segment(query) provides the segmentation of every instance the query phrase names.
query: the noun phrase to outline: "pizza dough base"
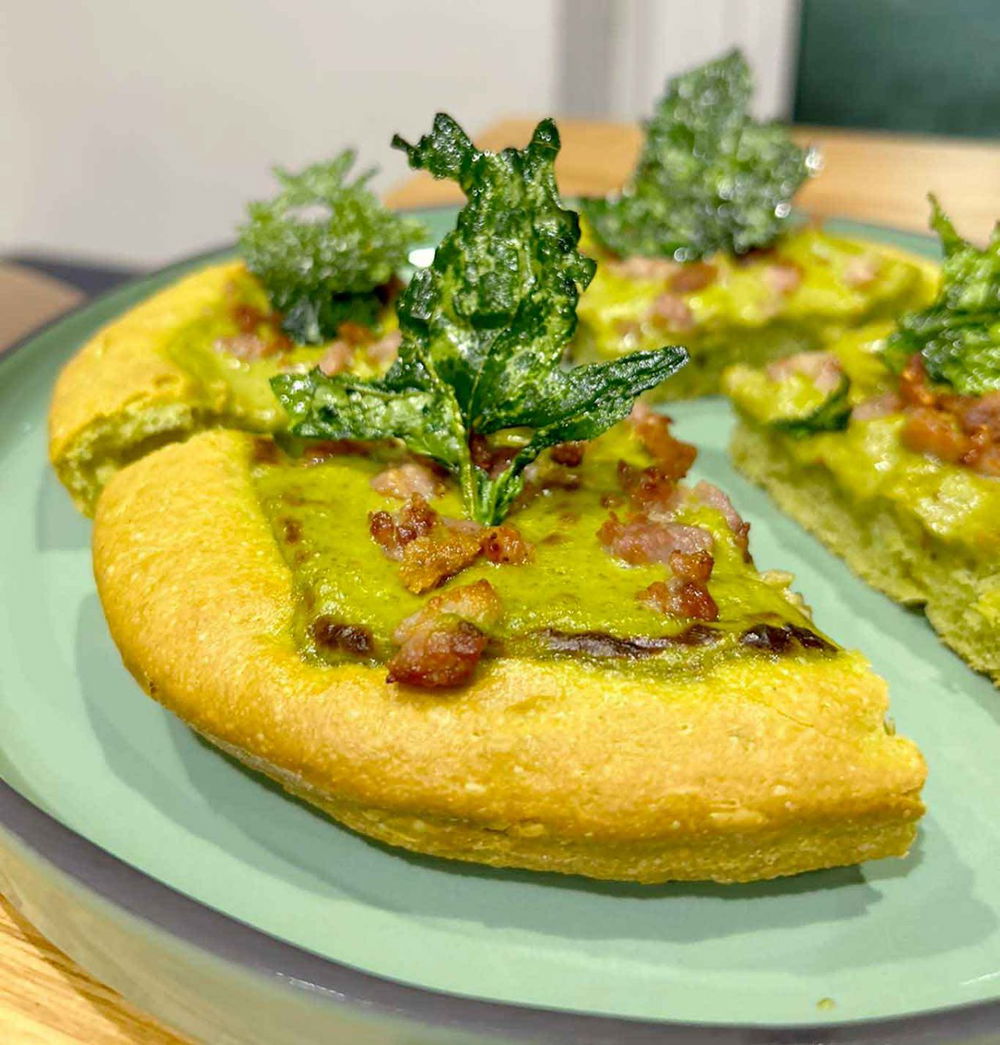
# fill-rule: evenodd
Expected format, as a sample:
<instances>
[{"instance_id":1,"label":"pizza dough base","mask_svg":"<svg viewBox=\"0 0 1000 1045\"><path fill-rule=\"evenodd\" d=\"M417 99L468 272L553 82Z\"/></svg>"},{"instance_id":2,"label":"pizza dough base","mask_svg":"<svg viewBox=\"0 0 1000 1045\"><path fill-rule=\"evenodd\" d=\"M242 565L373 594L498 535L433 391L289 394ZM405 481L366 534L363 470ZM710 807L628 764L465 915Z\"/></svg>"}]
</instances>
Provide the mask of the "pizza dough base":
<instances>
[{"instance_id":1,"label":"pizza dough base","mask_svg":"<svg viewBox=\"0 0 1000 1045\"><path fill-rule=\"evenodd\" d=\"M926 766L913 743L886 730L886 687L857 653L810 659L757 657L727 661L704 675L661 681L626 676L575 661L486 661L475 682L458 690L429 692L386 684L384 669L307 663L292 641L293 582L249 478L253 437L231 431L210 431L159 449L112 476L98 503L94 529L94 568L109 627L127 665L144 689L208 739L348 826L375 839L423 853L488 864L651 883L672 880L748 881L905 853L914 836Z\"/></svg>"},{"instance_id":2,"label":"pizza dough base","mask_svg":"<svg viewBox=\"0 0 1000 1045\"><path fill-rule=\"evenodd\" d=\"M241 262L230 262L201 269L157 293L102 329L67 363L56 382L48 419L50 461L81 512L91 516L101 488L116 471L161 445L185 439L194 432L222 422L227 400L225 389L206 387L170 358L164 347L175 332L224 301L227 287L246 270Z\"/></svg>"}]
</instances>

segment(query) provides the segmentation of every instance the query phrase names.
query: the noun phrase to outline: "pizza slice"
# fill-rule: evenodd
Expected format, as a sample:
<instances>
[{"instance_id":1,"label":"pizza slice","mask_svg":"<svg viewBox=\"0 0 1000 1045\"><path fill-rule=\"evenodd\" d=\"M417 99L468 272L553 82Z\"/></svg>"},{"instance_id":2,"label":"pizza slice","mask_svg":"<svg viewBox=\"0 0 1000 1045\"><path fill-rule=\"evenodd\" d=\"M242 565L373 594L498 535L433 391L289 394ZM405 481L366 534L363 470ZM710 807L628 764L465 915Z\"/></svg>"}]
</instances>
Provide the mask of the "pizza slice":
<instances>
[{"instance_id":1,"label":"pizza slice","mask_svg":"<svg viewBox=\"0 0 1000 1045\"><path fill-rule=\"evenodd\" d=\"M924 606L929 619L945 641L973 666L1000 682L1000 260L1000 232L983 251L962 240L934 201L933 226L940 235L944 252L943 281L937 300L927 309L847 335L825 352L800 354L759 370L738 366L727 373L724 386L742 418L731 444L735 464L772 494L777 503L843 557L859 575L900 602Z\"/></svg>"},{"instance_id":2,"label":"pizza slice","mask_svg":"<svg viewBox=\"0 0 1000 1045\"><path fill-rule=\"evenodd\" d=\"M573 348L578 359L610 359L668 341L687 346L693 362L678 379L662 386L658 395L667 398L716 393L723 369L734 363L761 365L787 355L818 348L847 329L929 303L937 283L936 265L885 246L834 236L817 227L797 225L791 213L792 197L807 175L820 169L816 153L797 147L781 127L756 123L747 113L752 87L749 69L738 51L672 80L648 124L640 159L624 191L613 198L584 200L584 250L599 261L598 274L580 301L580 329Z\"/></svg>"},{"instance_id":3,"label":"pizza slice","mask_svg":"<svg viewBox=\"0 0 1000 1045\"><path fill-rule=\"evenodd\" d=\"M552 171L559 142L554 124L543 120L526 149L480 153L450 117L438 115L432 133L405 148L412 165L460 182L469 200L429 268L418 272L397 302L402 341L396 361L382 374L285 372L270 381L289 426L275 437L219 428L155 450L113 474L96 505L94 571L112 635L142 688L223 749L365 835L420 852L483 863L644 882L678 879L753 880L905 853L914 838L925 768L917 748L888 726L886 687L864 660L819 631L784 574L760 573L750 558L747 526L721 489L686 480L696 449L674 438L667 419L633 402L683 366L684 350L667 347L602 364L562 366L580 290L593 275L593 262L579 253L577 217L560 204Z\"/></svg>"},{"instance_id":4,"label":"pizza slice","mask_svg":"<svg viewBox=\"0 0 1000 1045\"><path fill-rule=\"evenodd\" d=\"M711 487L670 482L629 432L588 444L579 463L566 448L554 452L534 497L496 527L479 527L463 516L455 482L414 461L322 447L290 459L269 438L216 430L157 451L115 475L98 503L94 536L95 575L111 632L139 685L210 741L365 836L418 852L480 863L643 882L682 880L748 881L905 854L914 839L925 768L916 746L887 727L887 690L860 654L843 650L816 628L783 576L760 574L746 558L745 530L721 492ZM634 460L639 482L622 490L616 462ZM617 498L639 499L641 510L603 508ZM645 499L655 486L660 510Z\"/></svg>"}]
</instances>

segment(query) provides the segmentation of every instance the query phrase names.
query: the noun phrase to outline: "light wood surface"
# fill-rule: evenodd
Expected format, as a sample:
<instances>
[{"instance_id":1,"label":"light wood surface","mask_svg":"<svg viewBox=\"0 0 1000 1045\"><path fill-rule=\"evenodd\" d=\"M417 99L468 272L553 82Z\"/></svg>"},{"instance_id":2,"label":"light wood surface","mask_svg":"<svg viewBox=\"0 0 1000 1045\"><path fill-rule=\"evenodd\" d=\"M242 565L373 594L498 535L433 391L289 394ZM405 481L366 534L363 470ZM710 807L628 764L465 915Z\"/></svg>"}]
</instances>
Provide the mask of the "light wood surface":
<instances>
[{"instance_id":1,"label":"light wood surface","mask_svg":"<svg viewBox=\"0 0 1000 1045\"><path fill-rule=\"evenodd\" d=\"M842 216L915 231L926 231L928 215L927 191L935 191L962 234L983 242L1000 214L1000 142L980 143L971 141L802 127L793 132L798 141L819 146L824 160L823 172L809 181L797 198L797 204L818 217ZM566 195L599 195L619 187L632 168L640 142L640 132L634 125L582 120L560 120L559 125L563 146L556 166L560 188ZM430 206L460 202L463 196L453 182L436 181L421 172L387 194L387 202L396 207ZM477 138L482 146L493 150L527 143L536 120L514 117L494 125Z\"/></svg>"},{"instance_id":2,"label":"light wood surface","mask_svg":"<svg viewBox=\"0 0 1000 1045\"><path fill-rule=\"evenodd\" d=\"M165 1029L157 1022L130 1005L114 992L91 978L71 960L42 937L5 901L0 898L0 1042L11 1045L183 1045L186 1041Z\"/></svg>"},{"instance_id":3,"label":"light wood surface","mask_svg":"<svg viewBox=\"0 0 1000 1045\"><path fill-rule=\"evenodd\" d=\"M826 169L803 192L798 202L817 216L837 215L915 230L926 229L928 188L937 191L962 233L983 241L1000 213L1000 145L805 128L796 130L796 136L823 148ZM182 1040L95 981L26 924L14 910L0 900L0 1043L12 1045L183 1045ZM559 122L564 144L558 168L561 189L568 194L599 194L618 187L632 166L639 141L637 128L618 124L569 120ZM18 313L0 335L0 347L73 304L80 296L71 287L12 266L0 266L0 302ZM461 201L461 194L452 185L418 174L389 193L386 200L396 207L433 206ZM511 118L492 126L479 137L481 144L492 149L526 143L535 121Z\"/></svg>"},{"instance_id":4,"label":"light wood surface","mask_svg":"<svg viewBox=\"0 0 1000 1045\"><path fill-rule=\"evenodd\" d=\"M31 330L82 302L84 295L77 289L32 269L10 263L0 263L0 351L7 345L21 338Z\"/></svg>"}]
</instances>

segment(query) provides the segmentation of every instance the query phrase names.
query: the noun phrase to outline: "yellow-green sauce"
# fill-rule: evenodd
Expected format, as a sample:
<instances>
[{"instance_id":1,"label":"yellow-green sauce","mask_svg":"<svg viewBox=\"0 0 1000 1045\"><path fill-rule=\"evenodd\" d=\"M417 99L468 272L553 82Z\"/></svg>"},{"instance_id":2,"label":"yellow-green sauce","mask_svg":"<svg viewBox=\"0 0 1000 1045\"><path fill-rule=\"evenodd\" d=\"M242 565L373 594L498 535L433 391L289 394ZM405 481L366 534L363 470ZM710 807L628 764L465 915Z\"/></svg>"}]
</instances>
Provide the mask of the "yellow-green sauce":
<instances>
[{"instance_id":1,"label":"yellow-green sauce","mask_svg":"<svg viewBox=\"0 0 1000 1045\"><path fill-rule=\"evenodd\" d=\"M938 283L934 265L893 253L878 245L839 238L812 227L803 227L783 235L771 250L741 258L720 254L708 259L716 271L713 281L701 289L679 294L691 315L691 329L675 330L649 314L654 303L670 286L669 280L621 275L610 262L614 259L586 238L583 248L598 260L598 271L579 304L580 330L577 340L579 355L610 359L630 351L677 343L687 346L700 366L690 366L661 390L670 398L715 392L722 367L738 361L759 364L796 352L820 347L849 328L928 304ZM792 265L802 277L797 287L785 293L776 292L767 272L774 264ZM858 265L870 268L869 278L858 279Z\"/></svg>"},{"instance_id":2,"label":"yellow-green sauce","mask_svg":"<svg viewBox=\"0 0 1000 1045\"><path fill-rule=\"evenodd\" d=\"M821 433L805 439L787 441L787 450L802 464L823 464L836 478L840 488L860 502L880 497L893 502L898 511L914 516L930 534L962 545L982 556L1000 557L1000 481L904 448L899 436L905 420L900 413L869 420L852 420L845 432Z\"/></svg>"},{"instance_id":3,"label":"yellow-green sauce","mask_svg":"<svg viewBox=\"0 0 1000 1045\"><path fill-rule=\"evenodd\" d=\"M914 519L930 534L968 549L978 557L1000 557L1000 481L906 448L900 438L906 419L901 411L866 420L851 418L845 430L782 440L787 453L802 466L821 466L830 471L845 494L861 504L879 499L889 500L898 512ZM726 374L725 389L739 411L749 420L765 427L784 417L803 415L823 397L808 380L774 381L763 372L742 366L733 368ZM898 381L886 370L879 357L882 340L893 325L879 324L852 332L831 346L851 381L850 402L854 405L895 387Z\"/></svg>"},{"instance_id":4,"label":"yellow-green sauce","mask_svg":"<svg viewBox=\"0 0 1000 1045\"><path fill-rule=\"evenodd\" d=\"M369 535L368 514L377 510L397 511L401 502L375 493L370 481L387 463L375 457L337 456L315 466L287 460L255 465L254 477L260 500L296 582L300 600L299 638L306 652L327 656L311 642L308 625L320 615L367 629L374 641L375 660L385 660L396 647L391 636L398 624L442 590L487 578L501 599L504 615L491 633L491 649L510 655L547 656L540 634L549 629L572 634L595 632L624 638L683 636L693 621L659 613L636 600L638 591L670 576L667 565L630 566L610 556L596 535L609 513L601 497L620 492L615 475L618 460L649 464L631 433L621 426L586 447L579 490L554 489L536 496L508 519L534 547L534 560L524 565L495 565L481 559L431 594L413 595L400 581L398 563L387 558ZM719 510L691 505L680 512L676 521L706 528L713 533L715 566L708 587L720 610L711 644L678 644L646 659L622 659L618 667L631 671L691 670L721 655L738 650L741 633L761 621L810 627L809 619L786 592L787 578L765 578L748 562ZM462 509L454 489L431 503L440 514L460 518Z\"/></svg>"},{"instance_id":5,"label":"yellow-green sauce","mask_svg":"<svg viewBox=\"0 0 1000 1045\"><path fill-rule=\"evenodd\" d=\"M225 296L199 316L177 327L163 345L163 352L193 378L200 388L204 399L236 426L254 431L277 431L285 425L287 417L267 382L278 373L292 369L307 370L317 365L329 347L329 343L317 345L290 345L287 349L253 360L243 360L227 352L220 344L241 334L236 315L238 306L247 306L267 316L271 311L266 292L258 280L245 268L236 269ZM373 336L378 338L396 327L395 312L390 308L384 308ZM273 323L264 323L257 331L264 341L275 338L276 329ZM355 367L355 372L364 375L364 369Z\"/></svg>"},{"instance_id":6,"label":"yellow-green sauce","mask_svg":"<svg viewBox=\"0 0 1000 1045\"><path fill-rule=\"evenodd\" d=\"M403 587L397 562L388 559L368 533L369 512L398 510L401 502L376 493L370 480L389 463L383 450L369 456L341 455L312 466L284 456L278 465L259 463L253 472L261 503L294 576L299 598L297 633L305 655L336 659L349 655L317 649L309 627L320 615L367 630L373 638L373 660L385 661L396 650L393 633L400 622L442 591L488 578L502 601L503 616L490 634L489 654L555 656L538 636L547 631L576 634L592 632L625 638L676 637L678 642L649 657L615 659L614 669L632 672L693 671L721 656L757 655L740 644L741 634L759 622L810 627L808 616L787 592L786 581L762 576L745 558L722 515L714 509L688 504L675 521L705 527L715 537L715 566L707 587L720 610L710 643L684 644L693 621L660 613L635 598L642 589L671 576L666 565L631 566L610 556L596 535L609 513L601 498L620 493L615 468L621 458L642 466L650 462L625 425L587 446L578 491L553 489L539 495L509 518L535 550L532 563L498 566L481 559L434 591L419 597ZM849 323L872 311L893 311L925 294L926 271L902 260L881 257L878 278L860 291L843 284L843 267L868 248L806 228L784 238L780 258L798 263L806 273L801 287L788 295L778 316L762 297L764 259L738 264L731 259L712 259L723 275L712 285L686 296L698 329L729 341L728 351L737 359L747 351L746 333L755 327L776 356L798 349L839 322ZM1000 483L908 453L898 442L899 417L852 424L848 432L822 435L791 444L803 462L822 460L859 498L882 492L920 514L932 531L981 544L1000 508ZM225 299L174 330L162 349L193 378L214 412L235 426L261 432L280 431L286 420L267 380L282 369L315 366L329 346L299 346L252 361L239 360L216 345L241 333L235 310L240 304L268 313L267 297L257 280L245 270L236 270ZM623 314L647 308L663 284L621 279L607 269L581 303L581 319L614 325ZM868 372L862 387L877 388L881 372L871 362L872 330L853 336L854 353L845 349L845 369ZM462 517L455 489L431 503L442 516ZM767 395L753 396L748 385L739 407L752 416L766 410ZM392 329L395 317L386 309L376 337Z\"/></svg>"}]
</instances>

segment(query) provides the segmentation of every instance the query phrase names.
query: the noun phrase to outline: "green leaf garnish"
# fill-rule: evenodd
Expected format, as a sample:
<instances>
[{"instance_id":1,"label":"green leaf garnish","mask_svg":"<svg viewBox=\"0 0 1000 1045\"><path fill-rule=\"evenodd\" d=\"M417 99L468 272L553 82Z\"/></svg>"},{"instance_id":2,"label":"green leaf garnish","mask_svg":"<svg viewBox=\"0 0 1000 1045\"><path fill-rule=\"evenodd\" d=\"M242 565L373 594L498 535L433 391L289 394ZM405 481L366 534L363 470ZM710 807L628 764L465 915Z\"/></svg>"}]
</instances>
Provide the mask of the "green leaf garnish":
<instances>
[{"instance_id":1,"label":"green leaf garnish","mask_svg":"<svg viewBox=\"0 0 1000 1045\"><path fill-rule=\"evenodd\" d=\"M814 152L795 146L782 126L754 121L747 112L752 90L750 71L741 53L736 49L728 55L669 81L666 92L646 126L646 138L637 166L623 192L615 198L585 200L581 207L599 242L621 255L663 256L686 262L723 250L738 254L772 243L789 219L791 198L816 164Z\"/></svg>"},{"instance_id":2,"label":"green leaf garnish","mask_svg":"<svg viewBox=\"0 0 1000 1045\"><path fill-rule=\"evenodd\" d=\"M932 381L951 385L960 395L977 396L1000 389L1000 222L995 226L989 244L982 251L959 236L935 197L931 194L932 214L930 225L940 237L944 257L941 289L935 302L923 311L904 315L888 341L882 357L890 368L898 373L915 353L921 353L928 376Z\"/></svg>"},{"instance_id":3,"label":"green leaf garnish","mask_svg":"<svg viewBox=\"0 0 1000 1045\"><path fill-rule=\"evenodd\" d=\"M852 410L849 400L851 383L848 375L842 375L839 384L819 406L803 416L778 418L770 423L771 427L784 432L794 438L804 438L822 432L841 431L847 428Z\"/></svg>"},{"instance_id":4,"label":"green leaf garnish","mask_svg":"<svg viewBox=\"0 0 1000 1045\"><path fill-rule=\"evenodd\" d=\"M552 167L561 143L553 121L539 123L528 146L495 154L478 150L453 118L438 113L431 133L412 146L397 136L392 144L406 152L412 167L457 180L468 198L455 227L438 246L431 266L416 273L396 305L403 337L397 360L382 378L363 381L349 375L283 374L272 379L272 387L292 419L292 435L315 438L400 439L414 452L434 458L459 478L467 515L489 525L503 518L524 485L523 470L545 449L560 442L591 439L627 416L637 395L669 377L687 361L686 351L673 347L631 354L613 362L569 367L563 365L564 349L575 331L577 298L592 278L596 264L578 251L579 225L576 214L561 207ZM473 465L469 442L502 431L519 449L499 474L493 475Z\"/></svg>"},{"instance_id":5,"label":"green leaf garnish","mask_svg":"<svg viewBox=\"0 0 1000 1045\"><path fill-rule=\"evenodd\" d=\"M420 223L387 210L366 186L374 171L369 170L349 182L348 172L355 160L355 152L347 149L331 161L312 165L296 175L276 167L275 174L283 189L271 201L250 203L248 210L249 220L239 228L239 245L248 268L262 281L273 307L284 314L283 330L300 344L319 343L334 337L340 324L347 320L373 326L381 303L375 289L388 283L407 259L409 249L427 233Z\"/></svg>"}]
</instances>

